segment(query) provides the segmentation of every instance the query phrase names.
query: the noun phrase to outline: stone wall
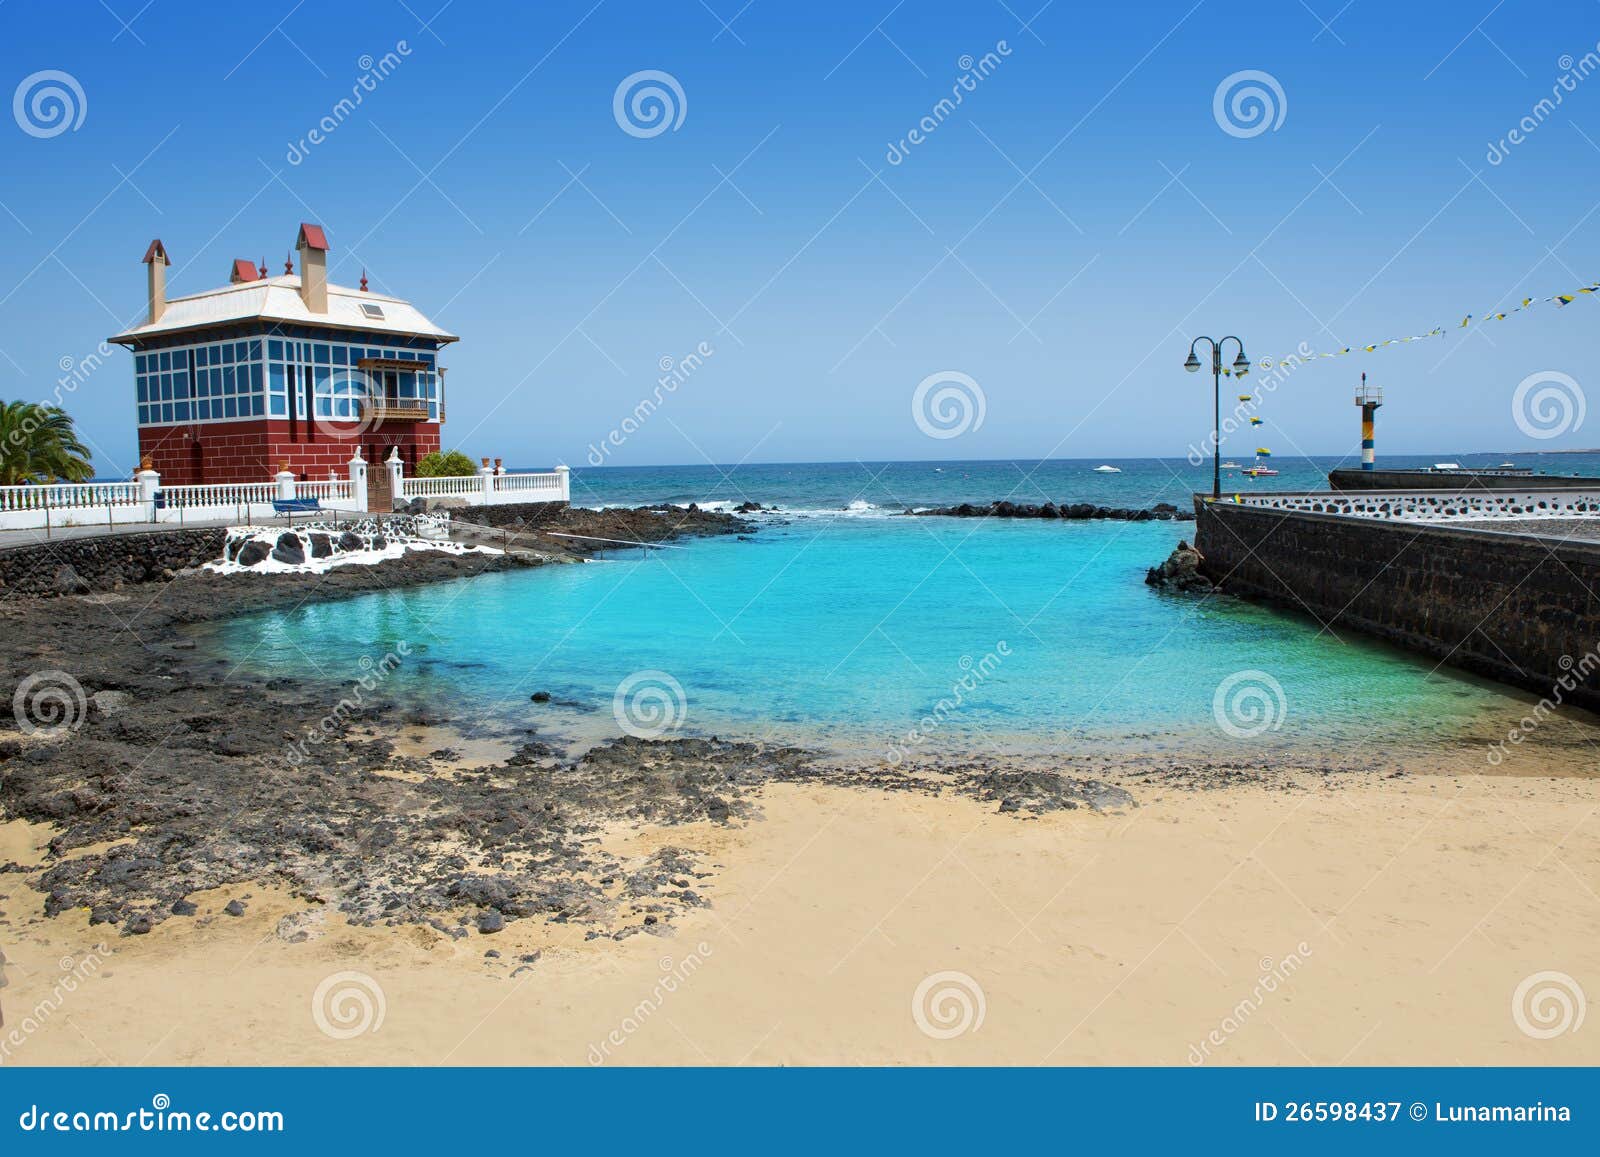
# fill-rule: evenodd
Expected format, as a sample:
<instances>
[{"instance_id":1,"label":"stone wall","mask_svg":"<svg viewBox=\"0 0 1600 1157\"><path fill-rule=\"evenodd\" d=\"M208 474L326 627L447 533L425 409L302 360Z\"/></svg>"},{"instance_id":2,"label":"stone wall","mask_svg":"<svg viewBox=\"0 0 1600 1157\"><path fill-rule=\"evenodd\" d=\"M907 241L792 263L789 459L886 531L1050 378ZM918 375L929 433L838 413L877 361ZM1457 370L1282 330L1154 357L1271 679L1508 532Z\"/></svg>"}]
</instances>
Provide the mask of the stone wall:
<instances>
[{"instance_id":1,"label":"stone wall","mask_svg":"<svg viewBox=\"0 0 1600 1157\"><path fill-rule=\"evenodd\" d=\"M1197 541L1204 558L1202 571L1228 591L1306 613L1335 628L1358 630L1424 653L1440 661L1548 696L1561 678L1577 682L1576 690L1563 690L1563 699L1600 711L1600 672L1594 658L1600 639L1600 557L1600 542L1561 542L1527 533L1489 532L1257 508L1197 500Z\"/></svg>"},{"instance_id":2,"label":"stone wall","mask_svg":"<svg viewBox=\"0 0 1600 1157\"><path fill-rule=\"evenodd\" d=\"M221 558L226 531L219 527L64 538L37 544L0 549L0 595L49 596L112 590L124 585L161 581L178 571Z\"/></svg>"}]
</instances>

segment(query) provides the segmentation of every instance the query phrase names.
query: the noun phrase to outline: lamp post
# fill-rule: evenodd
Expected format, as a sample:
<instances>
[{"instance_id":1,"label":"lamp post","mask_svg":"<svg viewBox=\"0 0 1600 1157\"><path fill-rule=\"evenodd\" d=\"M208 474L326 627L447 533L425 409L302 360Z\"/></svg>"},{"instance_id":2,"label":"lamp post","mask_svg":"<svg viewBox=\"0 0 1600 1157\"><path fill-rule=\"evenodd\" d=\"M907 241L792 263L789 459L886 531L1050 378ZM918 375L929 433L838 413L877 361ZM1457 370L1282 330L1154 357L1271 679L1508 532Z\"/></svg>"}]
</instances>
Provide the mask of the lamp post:
<instances>
[{"instance_id":1,"label":"lamp post","mask_svg":"<svg viewBox=\"0 0 1600 1157\"><path fill-rule=\"evenodd\" d=\"M1222 347L1229 340L1234 341L1239 352L1231 367L1235 377L1242 378L1248 374L1250 365L1243 348L1241 339L1231 335L1218 341L1207 336L1200 336L1192 344L1183 368L1192 373L1201 369L1201 362L1194 351L1200 342L1209 342L1214 383L1213 478L1213 501L1220 500L1220 379L1222 371Z\"/></svg>"}]
</instances>

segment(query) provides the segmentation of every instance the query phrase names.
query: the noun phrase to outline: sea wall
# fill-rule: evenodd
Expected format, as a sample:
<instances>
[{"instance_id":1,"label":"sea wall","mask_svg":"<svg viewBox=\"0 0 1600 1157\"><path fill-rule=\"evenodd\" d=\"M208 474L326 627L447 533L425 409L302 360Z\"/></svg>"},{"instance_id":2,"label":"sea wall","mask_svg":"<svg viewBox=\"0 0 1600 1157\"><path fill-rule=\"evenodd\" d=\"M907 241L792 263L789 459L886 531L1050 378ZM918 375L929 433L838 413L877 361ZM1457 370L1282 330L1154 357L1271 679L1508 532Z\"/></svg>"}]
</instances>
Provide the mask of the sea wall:
<instances>
[{"instance_id":1,"label":"sea wall","mask_svg":"<svg viewBox=\"0 0 1600 1157\"><path fill-rule=\"evenodd\" d=\"M180 570L221 558L226 532L222 527L64 538L46 542L0 549L0 595L50 596L112 590L119 586L164 580Z\"/></svg>"},{"instance_id":2,"label":"sea wall","mask_svg":"<svg viewBox=\"0 0 1600 1157\"><path fill-rule=\"evenodd\" d=\"M1196 499L1197 546L1204 557L1201 571L1227 591L1308 614L1331 627L1356 630L1419 651L1445 663L1549 696L1559 683L1562 700L1600 711L1600 603L1592 592L1600 589L1600 542L1562 542L1528 533L1505 533L1258 508Z\"/></svg>"}]
</instances>

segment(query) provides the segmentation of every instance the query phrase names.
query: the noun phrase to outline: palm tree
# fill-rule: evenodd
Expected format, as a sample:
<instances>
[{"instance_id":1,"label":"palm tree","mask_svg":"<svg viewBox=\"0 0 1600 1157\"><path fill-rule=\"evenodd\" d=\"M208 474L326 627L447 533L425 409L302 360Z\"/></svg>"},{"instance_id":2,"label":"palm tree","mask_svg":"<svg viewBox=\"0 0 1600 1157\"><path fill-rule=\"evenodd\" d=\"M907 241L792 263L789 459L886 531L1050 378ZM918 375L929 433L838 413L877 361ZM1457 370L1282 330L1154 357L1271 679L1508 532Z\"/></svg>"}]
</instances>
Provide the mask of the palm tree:
<instances>
[{"instance_id":1,"label":"palm tree","mask_svg":"<svg viewBox=\"0 0 1600 1157\"><path fill-rule=\"evenodd\" d=\"M87 482L93 475L89 451L77 436L72 418L61 407L21 401L0 402L0 486L58 481Z\"/></svg>"}]
</instances>

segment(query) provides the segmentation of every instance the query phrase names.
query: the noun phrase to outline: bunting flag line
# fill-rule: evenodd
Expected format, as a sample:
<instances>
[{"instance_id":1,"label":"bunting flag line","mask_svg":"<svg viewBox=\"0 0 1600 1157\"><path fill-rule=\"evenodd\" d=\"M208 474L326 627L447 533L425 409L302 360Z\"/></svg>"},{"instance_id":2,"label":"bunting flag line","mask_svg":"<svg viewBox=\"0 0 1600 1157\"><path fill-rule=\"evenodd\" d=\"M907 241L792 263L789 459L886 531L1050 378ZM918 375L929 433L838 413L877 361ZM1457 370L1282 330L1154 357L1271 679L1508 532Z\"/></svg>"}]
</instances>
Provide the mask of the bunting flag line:
<instances>
[{"instance_id":1,"label":"bunting flag line","mask_svg":"<svg viewBox=\"0 0 1600 1157\"><path fill-rule=\"evenodd\" d=\"M1271 369L1278 365L1295 365L1314 359L1331 358L1349 355L1355 350L1370 353L1385 347L1444 336L1448 331L1442 326L1430 330L1426 333L1384 340L1360 346L1303 354L1296 353L1277 359L1265 359L1258 363L1261 369ZM1600 292L1600 281L1578 288L1569 293L1557 294L1544 298L1523 297L1519 305L1509 310L1486 313L1478 324L1504 320L1512 314L1521 312L1543 302L1554 302L1559 309L1569 305L1581 295L1590 295ZM1454 328L1467 329L1473 324L1475 315L1467 313ZM1233 376L1232 369L1223 368L1224 375ZM1241 402L1251 400L1249 395L1240 395Z\"/></svg>"}]
</instances>

